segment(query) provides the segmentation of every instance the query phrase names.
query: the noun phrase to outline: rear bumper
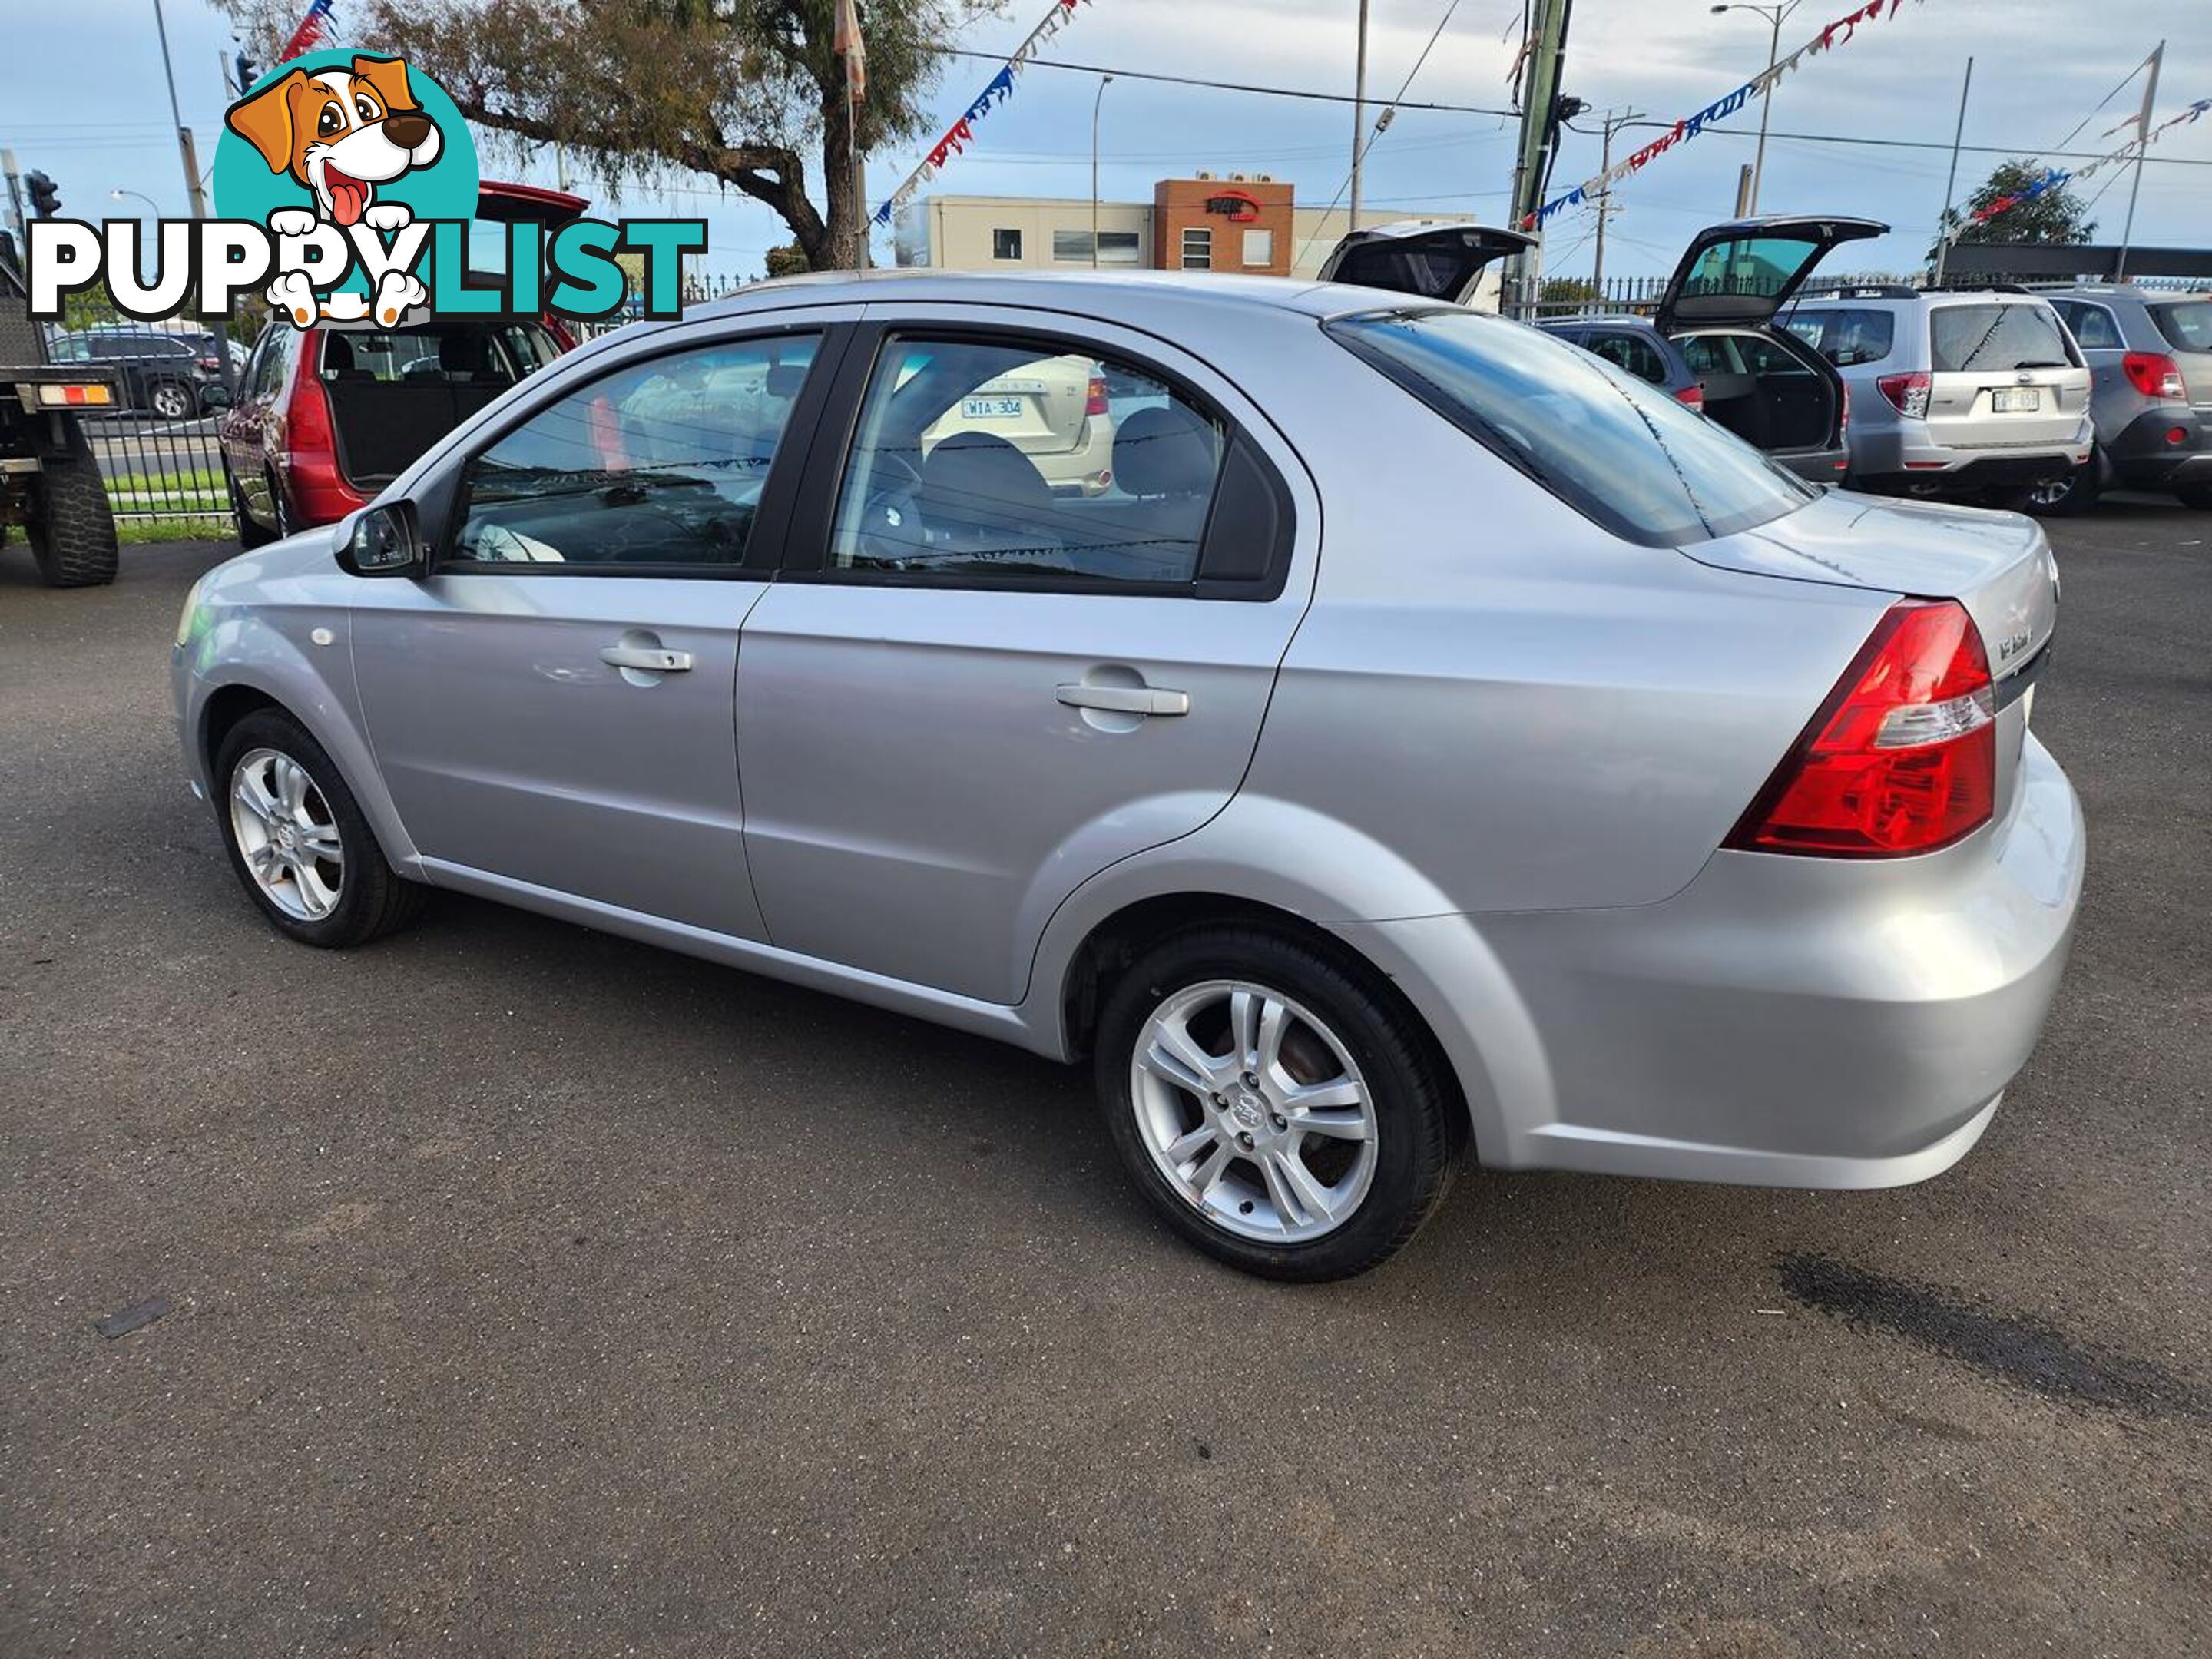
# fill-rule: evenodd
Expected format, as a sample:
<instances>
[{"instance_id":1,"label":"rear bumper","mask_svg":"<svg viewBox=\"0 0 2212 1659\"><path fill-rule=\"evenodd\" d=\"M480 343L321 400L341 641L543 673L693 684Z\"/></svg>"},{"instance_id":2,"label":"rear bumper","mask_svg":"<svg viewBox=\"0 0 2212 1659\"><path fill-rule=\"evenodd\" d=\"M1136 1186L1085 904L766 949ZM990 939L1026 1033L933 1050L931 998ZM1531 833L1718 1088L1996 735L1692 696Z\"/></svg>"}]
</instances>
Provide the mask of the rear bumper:
<instances>
[{"instance_id":1,"label":"rear bumper","mask_svg":"<svg viewBox=\"0 0 2212 1659\"><path fill-rule=\"evenodd\" d=\"M1942 853L1883 864L1720 852L1686 890L1662 903L1608 910L1412 920L1340 929L1399 979L1460 1066L1482 1160L1495 1165L1813 1188L1874 1188L1936 1175L1972 1146L2035 1044L2065 963L2084 868L2084 824L2072 788L2055 761L2030 737L2007 819Z\"/></svg>"},{"instance_id":2,"label":"rear bumper","mask_svg":"<svg viewBox=\"0 0 2212 1659\"><path fill-rule=\"evenodd\" d=\"M1771 453L1769 458L1785 467L1796 476L1813 483L1835 484L1843 481L1849 466L1850 456L1848 449L1840 445L1832 448L1808 452Z\"/></svg>"},{"instance_id":3,"label":"rear bumper","mask_svg":"<svg viewBox=\"0 0 2212 1659\"><path fill-rule=\"evenodd\" d=\"M2194 408L2178 404L2144 411L2101 447L2113 479L2122 485L2153 489L2212 482L2212 449L2209 449L2203 424ZM2184 434L2179 441L2171 440L2176 431Z\"/></svg>"},{"instance_id":4,"label":"rear bumper","mask_svg":"<svg viewBox=\"0 0 2212 1659\"><path fill-rule=\"evenodd\" d=\"M1894 428L1853 432L1852 459L1855 481L1866 486L1928 493L1960 493L1979 489L2026 486L2063 477L2088 459L2093 446L2093 429L2086 418L2073 441L1980 449L1929 444L1923 434Z\"/></svg>"}]
</instances>

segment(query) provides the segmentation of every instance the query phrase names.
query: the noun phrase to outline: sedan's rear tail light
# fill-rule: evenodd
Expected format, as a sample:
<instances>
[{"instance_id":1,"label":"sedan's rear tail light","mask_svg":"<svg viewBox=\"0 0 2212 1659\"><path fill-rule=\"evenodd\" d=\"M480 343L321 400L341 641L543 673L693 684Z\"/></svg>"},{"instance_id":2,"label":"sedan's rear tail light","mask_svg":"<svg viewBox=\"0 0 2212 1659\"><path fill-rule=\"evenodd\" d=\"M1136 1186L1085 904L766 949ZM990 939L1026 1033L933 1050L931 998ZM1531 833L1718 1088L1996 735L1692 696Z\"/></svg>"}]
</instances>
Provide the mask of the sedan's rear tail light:
<instances>
[{"instance_id":1,"label":"sedan's rear tail light","mask_svg":"<svg viewBox=\"0 0 2212 1659\"><path fill-rule=\"evenodd\" d=\"M1086 416L1107 416L1110 412L1105 380L1101 376L1094 375L1089 380L1086 406L1085 412Z\"/></svg>"},{"instance_id":2,"label":"sedan's rear tail light","mask_svg":"<svg viewBox=\"0 0 2212 1659\"><path fill-rule=\"evenodd\" d=\"M1911 418L1926 418L1932 387L1931 376L1924 371L1881 376L1876 384L1883 395L1899 413Z\"/></svg>"},{"instance_id":3,"label":"sedan's rear tail light","mask_svg":"<svg viewBox=\"0 0 2212 1659\"><path fill-rule=\"evenodd\" d=\"M1705 410L1705 393L1701 383L1694 382L1689 386L1677 390L1674 395L1676 400L1686 406L1701 413Z\"/></svg>"},{"instance_id":4,"label":"sedan's rear tail light","mask_svg":"<svg viewBox=\"0 0 2212 1659\"><path fill-rule=\"evenodd\" d=\"M1739 850L1843 857L1890 857L1926 853L1950 844L1986 823L1993 811L1996 771L1995 695L1983 641L1972 620L1956 601L1904 600L1886 613L1826 702L1723 844Z\"/></svg>"},{"instance_id":5,"label":"sedan's rear tail light","mask_svg":"<svg viewBox=\"0 0 2212 1659\"><path fill-rule=\"evenodd\" d=\"M2175 360L2161 353L2127 352L2122 358L2123 373L2136 390L2143 396L2163 399L2179 400L2186 397L2185 386Z\"/></svg>"}]
</instances>

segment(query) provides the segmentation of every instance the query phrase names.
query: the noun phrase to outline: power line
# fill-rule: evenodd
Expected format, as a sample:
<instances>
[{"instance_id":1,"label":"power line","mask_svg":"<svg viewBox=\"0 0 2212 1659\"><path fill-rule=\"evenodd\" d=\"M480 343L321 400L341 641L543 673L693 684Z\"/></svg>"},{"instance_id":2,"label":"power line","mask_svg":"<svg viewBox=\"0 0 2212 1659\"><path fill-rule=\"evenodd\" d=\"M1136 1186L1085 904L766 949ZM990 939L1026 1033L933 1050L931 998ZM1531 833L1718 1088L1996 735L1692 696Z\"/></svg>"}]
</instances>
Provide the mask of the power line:
<instances>
[{"instance_id":1,"label":"power line","mask_svg":"<svg viewBox=\"0 0 2212 1659\"><path fill-rule=\"evenodd\" d=\"M1769 137L1802 142L1848 144L1949 152L1953 146L1948 142L1906 140L1857 136L1773 131ZM2106 153L2055 150L2045 151L2031 145L1962 145L1963 151L2017 157L2024 154L2061 159L2098 160L2109 158ZM2212 167L2212 159L2151 155L2145 158L2152 164ZM1721 136L1749 139L1756 134L1710 124L1704 131ZM1675 123L1652 121L1631 124L1639 127L1671 130Z\"/></svg>"},{"instance_id":2,"label":"power line","mask_svg":"<svg viewBox=\"0 0 2212 1659\"><path fill-rule=\"evenodd\" d=\"M1222 82L1149 71L1109 68L1104 66L1031 58L1023 67L1058 70L1089 75L1111 75L1119 79L1155 82L1221 90L1346 104L1358 101L1351 94L1237 82ZM1504 119L1517 118L1517 112L1511 110L1444 103L1424 102L1399 102L1398 108L1494 116ZM1006 54L940 46L926 46L920 49L941 56L978 58L1003 64Z\"/></svg>"}]
</instances>

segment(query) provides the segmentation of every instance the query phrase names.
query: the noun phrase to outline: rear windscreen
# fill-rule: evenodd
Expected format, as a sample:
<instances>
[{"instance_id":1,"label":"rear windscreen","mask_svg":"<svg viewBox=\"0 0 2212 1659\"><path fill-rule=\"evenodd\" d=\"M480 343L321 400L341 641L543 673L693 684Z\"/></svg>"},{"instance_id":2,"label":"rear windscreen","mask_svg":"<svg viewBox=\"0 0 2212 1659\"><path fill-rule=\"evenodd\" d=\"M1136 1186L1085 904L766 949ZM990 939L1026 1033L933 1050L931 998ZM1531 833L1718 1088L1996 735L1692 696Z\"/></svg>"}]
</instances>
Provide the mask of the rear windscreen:
<instances>
[{"instance_id":1,"label":"rear windscreen","mask_svg":"<svg viewBox=\"0 0 2212 1659\"><path fill-rule=\"evenodd\" d=\"M1524 324L1455 308L1360 314L1331 321L1326 330L1334 337L1570 506L1625 538L1650 545L1679 544L1741 531L1797 510L1814 493L1746 443L1665 393L1590 354Z\"/></svg>"},{"instance_id":2,"label":"rear windscreen","mask_svg":"<svg viewBox=\"0 0 2212 1659\"><path fill-rule=\"evenodd\" d=\"M2151 314L2166 340L2176 349L2196 353L2212 353L2212 301L2198 301L2150 307Z\"/></svg>"},{"instance_id":3,"label":"rear windscreen","mask_svg":"<svg viewBox=\"0 0 2212 1659\"><path fill-rule=\"evenodd\" d=\"M1932 367L1938 372L2003 372L2040 368L2066 368L2079 362L2053 311L2041 303L1991 303L1943 306L1930 313Z\"/></svg>"}]
</instances>

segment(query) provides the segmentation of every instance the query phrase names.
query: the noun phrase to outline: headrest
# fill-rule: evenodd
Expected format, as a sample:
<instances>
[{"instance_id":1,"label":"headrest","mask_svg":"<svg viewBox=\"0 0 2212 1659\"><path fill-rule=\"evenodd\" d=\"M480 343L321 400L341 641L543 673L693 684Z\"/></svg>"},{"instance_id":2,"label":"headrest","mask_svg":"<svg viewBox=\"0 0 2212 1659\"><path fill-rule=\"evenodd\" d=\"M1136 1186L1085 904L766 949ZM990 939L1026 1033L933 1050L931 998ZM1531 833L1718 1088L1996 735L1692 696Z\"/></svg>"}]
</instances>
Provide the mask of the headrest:
<instances>
[{"instance_id":1,"label":"headrest","mask_svg":"<svg viewBox=\"0 0 2212 1659\"><path fill-rule=\"evenodd\" d=\"M996 434L962 430L948 435L930 451L921 469L925 508L932 516L988 528L1036 527L1024 521L1051 512L1052 491L1033 464L1010 441Z\"/></svg>"},{"instance_id":2,"label":"headrest","mask_svg":"<svg viewBox=\"0 0 2212 1659\"><path fill-rule=\"evenodd\" d=\"M1172 404L1136 410L1118 428L1114 442L1113 462L1117 483L1127 493L1141 496L1186 495L1209 491L1217 469L1218 440L1212 427L1188 406Z\"/></svg>"}]
</instances>

